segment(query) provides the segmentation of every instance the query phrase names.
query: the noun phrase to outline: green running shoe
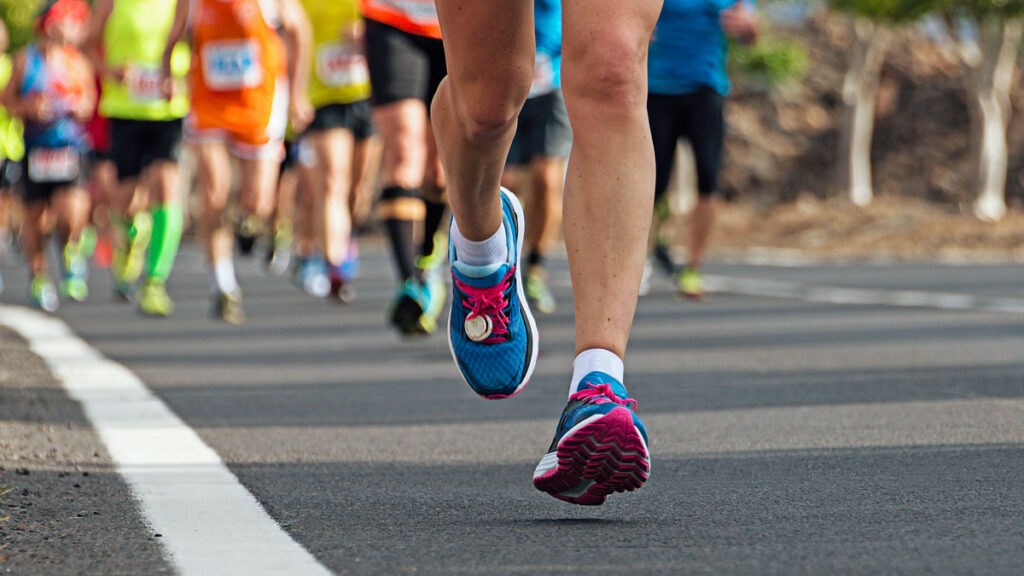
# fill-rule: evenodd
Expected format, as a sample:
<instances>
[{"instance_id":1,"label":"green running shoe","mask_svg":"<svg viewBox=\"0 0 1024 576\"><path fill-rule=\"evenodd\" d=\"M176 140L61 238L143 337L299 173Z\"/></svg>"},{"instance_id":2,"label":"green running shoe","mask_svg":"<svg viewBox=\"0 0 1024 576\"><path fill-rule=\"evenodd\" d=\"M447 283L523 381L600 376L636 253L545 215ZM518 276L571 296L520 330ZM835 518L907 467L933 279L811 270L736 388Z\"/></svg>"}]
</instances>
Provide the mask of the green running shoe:
<instances>
[{"instance_id":1,"label":"green running shoe","mask_svg":"<svg viewBox=\"0 0 1024 576\"><path fill-rule=\"evenodd\" d=\"M134 216L125 243L115 249L111 269L114 281L114 288L117 295L124 301L130 301L134 295L136 284L142 273L145 263L146 252L151 238L153 225L151 215L147 212L141 212Z\"/></svg>"},{"instance_id":2,"label":"green running shoe","mask_svg":"<svg viewBox=\"0 0 1024 576\"><path fill-rule=\"evenodd\" d=\"M68 243L65 247L63 253L63 276L60 286L60 296L77 302L84 302L88 296L88 259L81 251L81 247L80 243Z\"/></svg>"},{"instance_id":3,"label":"green running shoe","mask_svg":"<svg viewBox=\"0 0 1024 576\"><path fill-rule=\"evenodd\" d=\"M556 301L545 279L545 275L543 271L538 270L536 271L531 271L526 280L526 295L532 309L536 310L545 315L554 313L556 309Z\"/></svg>"},{"instance_id":4,"label":"green running shoe","mask_svg":"<svg viewBox=\"0 0 1024 576\"><path fill-rule=\"evenodd\" d=\"M52 281L48 275L44 274L40 274L33 277L30 283L29 290L29 295L33 306L48 312L54 312L57 310L59 301L57 291Z\"/></svg>"},{"instance_id":5,"label":"green running shoe","mask_svg":"<svg viewBox=\"0 0 1024 576\"><path fill-rule=\"evenodd\" d=\"M170 316L173 311L174 305L166 290L165 282L157 279L148 279L143 285L138 296L138 311L144 316L161 318Z\"/></svg>"},{"instance_id":6,"label":"green running shoe","mask_svg":"<svg viewBox=\"0 0 1024 576\"><path fill-rule=\"evenodd\" d=\"M681 295L687 298L696 299L703 299L704 295L703 288L703 278L701 273L695 268L685 267L677 276L678 289Z\"/></svg>"},{"instance_id":7,"label":"green running shoe","mask_svg":"<svg viewBox=\"0 0 1024 576\"><path fill-rule=\"evenodd\" d=\"M84 302L88 296L88 287L87 283L83 278L77 277L67 277L60 283L60 292L61 296L76 302Z\"/></svg>"}]
</instances>

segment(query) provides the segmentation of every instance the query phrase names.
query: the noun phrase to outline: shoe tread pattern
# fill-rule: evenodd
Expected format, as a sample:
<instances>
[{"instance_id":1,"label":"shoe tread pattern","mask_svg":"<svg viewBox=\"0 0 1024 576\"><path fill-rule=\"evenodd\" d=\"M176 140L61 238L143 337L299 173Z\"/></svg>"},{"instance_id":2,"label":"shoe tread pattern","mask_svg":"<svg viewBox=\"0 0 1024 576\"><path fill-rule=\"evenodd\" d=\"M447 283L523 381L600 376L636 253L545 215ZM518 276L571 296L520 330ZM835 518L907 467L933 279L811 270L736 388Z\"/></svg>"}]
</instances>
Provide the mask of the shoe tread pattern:
<instances>
[{"instance_id":1,"label":"shoe tread pattern","mask_svg":"<svg viewBox=\"0 0 1024 576\"><path fill-rule=\"evenodd\" d=\"M650 467L650 458L639 431L633 423L632 414L628 409L619 407L563 437L557 444L557 467L534 480L535 487L561 500L580 505L601 505L608 494L635 490L641 487L649 477ZM575 494L588 483L592 484L581 494Z\"/></svg>"}]
</instances>

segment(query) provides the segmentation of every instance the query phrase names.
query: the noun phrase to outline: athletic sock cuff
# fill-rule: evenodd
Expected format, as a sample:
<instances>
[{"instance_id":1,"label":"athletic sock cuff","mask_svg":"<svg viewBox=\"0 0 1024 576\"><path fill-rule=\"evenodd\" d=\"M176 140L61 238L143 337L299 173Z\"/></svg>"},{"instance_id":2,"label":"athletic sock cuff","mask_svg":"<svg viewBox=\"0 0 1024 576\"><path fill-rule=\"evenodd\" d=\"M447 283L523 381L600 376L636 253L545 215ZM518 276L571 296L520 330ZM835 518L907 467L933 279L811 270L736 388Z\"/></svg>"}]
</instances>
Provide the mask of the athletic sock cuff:
<instances>
[{"instance_id":1,"label":"athletic sock cuff","mask_svg":"<svg viewBox=\"0 0 1024 576\"><path fill-rule=\"evenodd\" d=\"M577 392L579 384L583 378L592 372L600 372L605 373L624 385L624 364L622 359L614 353L605 349L594 348L583 351L576 356L573 363L573 372L569 392L570 397Z\"/></svg>"},{"instance_id":2,"label":"athletic sock cuff","mask_svg":"<svg viewBox=\"0 0 1024 576\"><path fill-rule=\"evenodd\" d=\"M490 237L482 241L472 241L465 238L459 230L457 223L453 220L451 228L451 240L455 247L457 260L462 263L473 266L486 266L505 261L508 257L508 248L504 221L500 224L498 230Z\"/></svg>"}]
</instances>

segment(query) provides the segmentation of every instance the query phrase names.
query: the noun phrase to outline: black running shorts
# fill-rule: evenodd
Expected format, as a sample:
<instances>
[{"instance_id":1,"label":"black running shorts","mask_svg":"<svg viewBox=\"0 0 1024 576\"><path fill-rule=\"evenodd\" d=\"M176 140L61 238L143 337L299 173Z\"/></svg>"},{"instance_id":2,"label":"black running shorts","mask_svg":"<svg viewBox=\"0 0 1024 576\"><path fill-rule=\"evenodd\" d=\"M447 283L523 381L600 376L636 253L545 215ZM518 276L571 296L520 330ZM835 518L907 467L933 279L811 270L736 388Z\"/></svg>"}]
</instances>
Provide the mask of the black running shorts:
<instances>
[{"instance_id":1,"label":"black running shorts","mask_svg":"<svg viewBox=\"0 0 1024 576\"><path fill-rule=\"evenodd\" d=\"M329 130L335 128L342 128L350 130L354 134L356 141L362 141L370 137L375 133L369 100L362 100L356 102L344 104L330 104L316 109L313 120L307 128L306 133Z\"/></svg>"},{"instance_id":2,"label":"black running shorts","mask_svg":"<svg viewBox=\"0 0 1024 576\"><path fill-rule=\"evenodd\" d=\"M183 123L181 119L158 121L112 118L110 127L112 141L110 155L116 166L119 179L136 178L150 165L158 161L178 162L183 135L182 131Z\"/></svg>"},{"instance_id":3,"label":"black running shorts","mask_svg":"<svg viewBox=\"0 0 1024 576\"><path fill-rule=\"evenodd\" d=\"M724 97L714 90L708 87L692 93L676 95L648 94L648 112L655 152L656 168L655 194L658 198L666 191L674 162L677 142L680 138L686 138L692 146L697 170L698 192L702 197L715 193L721 163L724 135Z\"/></svg>"},{"instance_id":4,"label":"black running shorts","mask_svg":"<svg viewBox=\"0 0 1024 576\"><path fill-rule=\"evenodd\" d=\"M391 26L367 19L365 26L365 45L374 105L384 105L407 99L417 99L429 104L438 86L447 73L442 40L407 33Z\"/></svg>"},{"instance_id":5,"label":"black running shorts","mask_svg":"<svg viewBox=\"0 0 1024 576\"><path fill-rule=\"evenodd\" d=\"M83 186L88 179L89 167L89 156L82 148L70 147L56 149L37 146L28 146L25 152L25 157L22 161L22 196L25 204L41 201L48 202L58 189Z\"/></svg>"},{"instance_id":6,"label":"black running shorts","mask_svg":"<svg viewBox=\"0 0 1024 576\"><path fill-rule=\"evenodd\" d=\"M557 90L545 94L527 99L519 115L517 129L506 164L514 166L528 165L534 158L543 157L567 158L569 154L572 142L572 133L561 90Z\"/></svg>"}]
</instances>

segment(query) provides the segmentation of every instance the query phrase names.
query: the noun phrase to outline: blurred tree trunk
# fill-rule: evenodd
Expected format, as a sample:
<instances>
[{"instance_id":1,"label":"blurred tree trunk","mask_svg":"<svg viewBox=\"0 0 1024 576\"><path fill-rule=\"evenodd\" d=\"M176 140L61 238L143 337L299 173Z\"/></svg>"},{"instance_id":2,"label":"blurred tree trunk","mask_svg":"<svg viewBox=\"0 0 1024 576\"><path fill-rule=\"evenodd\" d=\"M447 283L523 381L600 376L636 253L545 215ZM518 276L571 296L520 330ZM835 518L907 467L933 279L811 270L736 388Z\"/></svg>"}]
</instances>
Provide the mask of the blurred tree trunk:
<instances>
[{"instance_id":1,"label":"blurred tree trunk","mask_svg":"<svg viewBox=\"0 0 1024 576\"><path fill-rule=\"evenodd\" d=\"M974 206L974 214L982 220L995 221L1001 219L1006 213L1005 193L1008 162L1007 130L1009 125L1011 112L1010 92L1024 30L1021 20L1015 19L1006 20L994 18L988 18L978 22L980 57L970 76L972 98L977 112L973 116L980 125L976 133L980 134L979 153L977 164L977 196Z\"/></svg>"},{"instance_id":2,"label":"blurred tree trunk","mask_svg":"<svg viewBox=\"0 0 1024 576\"><path fill-rule=\"evenodd\" d=\"M890 28L863 18L851 18L851 44L849 64L843 86L843 100L846 107L846 118L841 132L840 149L840 171L843 186L847 191L850 199L855 205L864 206L869 205L873 198L871 159L871 150L875 116L875 106L881 71L892 35Z\"/></svg>"}]
</instances>

